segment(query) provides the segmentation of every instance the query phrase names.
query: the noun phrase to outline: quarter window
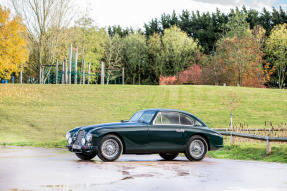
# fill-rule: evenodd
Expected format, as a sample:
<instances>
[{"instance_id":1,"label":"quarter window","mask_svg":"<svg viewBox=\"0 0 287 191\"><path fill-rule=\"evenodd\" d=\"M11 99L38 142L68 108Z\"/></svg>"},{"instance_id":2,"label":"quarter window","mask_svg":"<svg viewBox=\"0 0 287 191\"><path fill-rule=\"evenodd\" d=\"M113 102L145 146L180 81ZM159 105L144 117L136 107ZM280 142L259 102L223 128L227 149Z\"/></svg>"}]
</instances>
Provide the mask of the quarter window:
<instances>
[{"instance_id":1,"label":"quarter window","mask_svg":"<svg viewBox=\"0 0 287 191\"><path fill-rule=\"evenodd\" d=\"M195 122L195 126L203 126L201 122L200 124L200 122L196 120Z\"/></svg>"},{"instance_id":2,"label":"quarter window","mask_svg":"<svg viewBox=\"0 0 287 191\"><path fill-rule=\"evenodd\" d=\"M182 125L189 125L194 126L195 123L194 120L186 115L182 114L180 114L180 121Z\"/></svg>"},{"instance_id":3,"label":"quarter window","mask_svg":"<svg viewBox=\"0 0 287 191\"><path fill-rule=\"evenodd\" d=\"M202 123L192 117L188 116L184 114L180 114L180 121L182 125L198 126L203 126Z\"/></svg>"}]
</instances>

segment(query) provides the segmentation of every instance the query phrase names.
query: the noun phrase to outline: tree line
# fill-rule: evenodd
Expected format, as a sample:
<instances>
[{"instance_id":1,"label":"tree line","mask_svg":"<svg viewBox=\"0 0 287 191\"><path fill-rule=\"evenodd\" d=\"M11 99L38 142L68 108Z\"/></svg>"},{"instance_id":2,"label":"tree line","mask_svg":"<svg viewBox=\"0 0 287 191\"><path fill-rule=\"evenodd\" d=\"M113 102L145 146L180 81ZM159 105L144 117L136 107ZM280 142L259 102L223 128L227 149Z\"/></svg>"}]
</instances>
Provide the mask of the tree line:
<instances>
[{"instance_id":1,"label":"tree line","mask_svg":"<svg viewBox=\"0 0 287 191\"><path fill-rule=\"evenodd\" d=\"M42 64L54 64L56 60L65 60L68 56L68 49L70 44L78 48L80 59L93 63L91 72L96 72L100 67L100 62L104 61L107 69L125 68L125 82L131 84L190 84L235 85L257 87L286 87L287 27L287 13L281 8L270 11L264 9L260 12L252 9L240 8L233 9L228 13L223 13L219 10L213 13L206 12L202 13L184 10L181 14L163 14L160 18L156 18L145 24L143 30L136 30L119 26L110 26L105 29L97 27L92 19L85 15L80 18L71 27L71 12L73 5L70 0L62 0L58 1L48 0L31 1L27 0L10 0L12 9L18 14L17 20L20 26L17 35L23 39L20 50L27 51L19 54L23 60L3 59L0 55L0 78L9 78L14 71L16 75L20 68L24 68L27 74L37 79L39 74L39 69ZM5 30L9 34L8 24L12 19L7 17L6 21L0 20L0 33ZM9 9L0 8L0 14L9 15ZM0 53L7 51L0 46ZM6 69L13 65L14 69ZM1 37L0 44L4 42Z\"/></svg>"}]
</instances>

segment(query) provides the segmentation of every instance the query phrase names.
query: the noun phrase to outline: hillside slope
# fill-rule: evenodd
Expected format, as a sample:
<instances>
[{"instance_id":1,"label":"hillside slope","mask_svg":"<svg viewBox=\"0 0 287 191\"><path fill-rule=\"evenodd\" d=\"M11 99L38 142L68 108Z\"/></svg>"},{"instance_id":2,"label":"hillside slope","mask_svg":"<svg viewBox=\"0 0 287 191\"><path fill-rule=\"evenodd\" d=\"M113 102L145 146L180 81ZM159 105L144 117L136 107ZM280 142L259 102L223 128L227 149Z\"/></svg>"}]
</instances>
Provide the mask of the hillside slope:
<instances>
[{"instance_id":1,"label":"hillside slope","mask_svg":"<svg viewBox=\"0 0 287 191\"><path fill-rule=\"evenodd\" d=\"M188 111L194 114L204 121L210 128L222 128L228 127L229 119L229 113L226 107L223 103L223 96L227 96L231 90L237 94L241 100L239 107L234 112L234 123L247 122L250 127L263 127L265 121L273 121L273 125L287 120L287 94L286 90L272 89L264 89L233 87L203 86L147 86L115 85L104 86L98 85L0 85L0 142L13 143L21 143L25 144L47 142L58 142L64 139L66 131L77 126L108 122L116 122L122 119L128 119L137 110L149 108L170 108Z\"/></svg>"}]
</instances>

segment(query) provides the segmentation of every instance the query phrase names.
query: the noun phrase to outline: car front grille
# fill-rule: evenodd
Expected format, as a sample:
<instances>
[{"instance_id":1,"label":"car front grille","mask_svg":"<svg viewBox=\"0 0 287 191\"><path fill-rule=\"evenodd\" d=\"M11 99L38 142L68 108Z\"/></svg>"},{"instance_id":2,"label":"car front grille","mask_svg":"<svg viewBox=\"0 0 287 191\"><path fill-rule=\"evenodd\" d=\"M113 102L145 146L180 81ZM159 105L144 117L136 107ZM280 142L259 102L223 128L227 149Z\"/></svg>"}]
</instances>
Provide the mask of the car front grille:
<instances>
[{"instance_id":1,"label":"car front grille","mask_svg":"<svg viewBox=\"0 0 287 191\"><path fill-rule=\"evenodd\" d=\"M85 131L84 130L80 130L77 135L77 136L76 140L74 144L79 145L81 145L81 140L85 135Z\"/></svg>"}]
</instances>

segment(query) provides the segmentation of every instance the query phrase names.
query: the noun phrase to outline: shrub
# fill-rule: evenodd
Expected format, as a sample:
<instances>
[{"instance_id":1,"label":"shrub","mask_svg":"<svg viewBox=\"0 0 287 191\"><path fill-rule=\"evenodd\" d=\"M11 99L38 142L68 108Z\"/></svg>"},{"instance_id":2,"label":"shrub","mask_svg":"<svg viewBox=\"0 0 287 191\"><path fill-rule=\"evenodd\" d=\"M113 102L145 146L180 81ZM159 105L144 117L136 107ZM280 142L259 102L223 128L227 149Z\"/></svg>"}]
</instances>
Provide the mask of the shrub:
<instances>
[{"instance_id":1,"label":"shrub","mask_svg":"<svg viewBox=\"0 0 287 191\"><path fill-rule=\"evenodd\" d=\"M169 76L163 77L165 76L160 76L159 83L161 85L167 85L184 84L200 84L201 82L201 76L202 72L200 66L196 64L191 66L190 67L179 74L179 76L178 80L176 76Z\"/></svg>"},{"instance_id":2,"label":"shrub","mask_svg":"<svg viewBox=\"0 0 287 191\"><path fill-rule=\"evenodd\" d=\"M200 84L201 82L201 69L199 65L196 64L191 66L186 70L184 71L179 74L179 78L178 82L181 84Z\"/></svg>"},{"instance_id":3,"label":"shrub","mask_svg":"<svg viewBox=\"0 0 287 191\"><path fill-rule=\"evenodd\" d=\"M161 85L173 85L177 84L177 78L175 76L171 76L163 77L165 76L160 76L159 83Z\"/></svg>"}]
</instances>

